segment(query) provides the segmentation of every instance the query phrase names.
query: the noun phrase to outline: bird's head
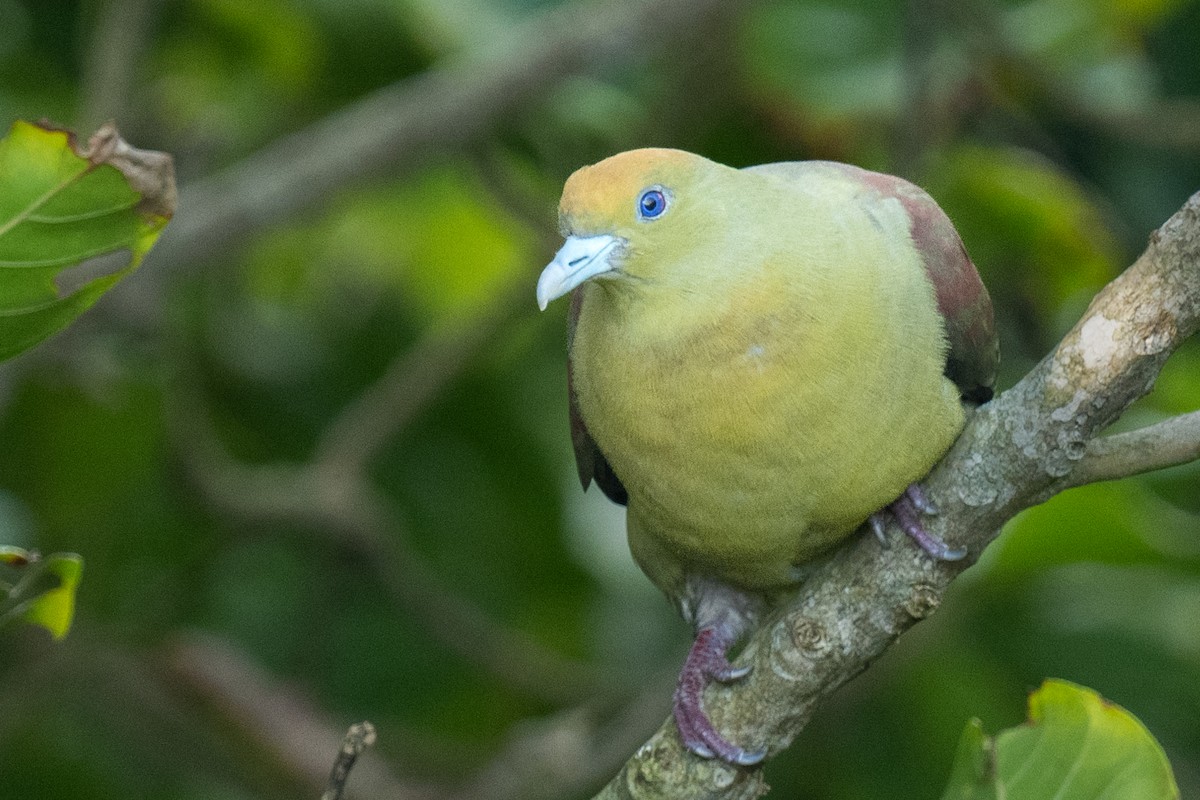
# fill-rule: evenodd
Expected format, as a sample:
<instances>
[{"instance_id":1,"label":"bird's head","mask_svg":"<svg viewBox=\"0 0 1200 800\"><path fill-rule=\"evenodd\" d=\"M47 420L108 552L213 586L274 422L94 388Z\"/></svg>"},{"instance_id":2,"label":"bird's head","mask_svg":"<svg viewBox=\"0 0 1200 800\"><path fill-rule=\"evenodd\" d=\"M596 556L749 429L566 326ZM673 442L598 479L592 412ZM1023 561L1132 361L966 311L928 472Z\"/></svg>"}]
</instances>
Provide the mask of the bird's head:
<instances>
[{"instance_id":1,"label":"bird's head","mask_svg":"<svg viewBox=\"0 0 1200 800\"><path fill-rule=\"evenodd\" d=\"M735 171L687 152L665 149L639 149L618 154L572 174L566 183L559 206L560 230L567 239L541 275L536 290L540 309L588 280L610 280L631 285L652 285L668 279L677 255L692 252L713 227L714 203L696 201L713 193L706 184Z\"/></svg>"}]
</instances>

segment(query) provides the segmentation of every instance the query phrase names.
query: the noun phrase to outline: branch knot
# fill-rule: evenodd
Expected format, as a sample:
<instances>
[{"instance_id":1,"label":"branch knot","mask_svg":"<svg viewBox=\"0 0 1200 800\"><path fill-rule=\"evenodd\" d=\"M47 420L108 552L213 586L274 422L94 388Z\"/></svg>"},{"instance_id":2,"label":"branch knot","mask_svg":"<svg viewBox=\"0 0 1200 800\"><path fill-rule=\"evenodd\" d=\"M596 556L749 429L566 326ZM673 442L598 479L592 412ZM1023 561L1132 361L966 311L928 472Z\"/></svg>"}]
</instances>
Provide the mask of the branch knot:
<instances>
[{"instance_id":1,"label":"branch knot","mask_svg":"<svg viewBox=\"0 0 1200 800\"><path fill-rule=\"evenodd\" d=\"M824 655L830 648L828 636L823 626L812 619L801 617L792 621L789 632L793 643L797 649L815 656Z\"/></svg>"},{"instance_id":2,"label":"branch knot","mask_svg":"<svg viewBox=\"0 0 1200 800\"><path fill-rule=\"evenodd\" d=\"M910 594L903 606L906 613L911 617L918 620L923 619L933 613L940 605L941 595L936 587L927 583L920 582L912 585Z\"/></svg>"}]
</instances>

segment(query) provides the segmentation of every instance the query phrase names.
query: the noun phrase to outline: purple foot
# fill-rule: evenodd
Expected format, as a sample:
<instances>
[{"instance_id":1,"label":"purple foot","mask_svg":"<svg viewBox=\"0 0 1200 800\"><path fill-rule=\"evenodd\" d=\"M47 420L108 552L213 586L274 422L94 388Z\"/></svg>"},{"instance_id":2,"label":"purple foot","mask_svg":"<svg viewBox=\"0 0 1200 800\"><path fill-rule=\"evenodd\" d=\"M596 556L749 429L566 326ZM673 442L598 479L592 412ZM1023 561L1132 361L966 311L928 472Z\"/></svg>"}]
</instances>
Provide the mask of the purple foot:
<instances>
[{"instance_id":1,"label":"purple foot","mask_svg":"<svg viewBox=\"0 0 1200 800\"><path fill-rule=\"evenodd\" d=\"M927 531L921 521L921 514L932 515L939 513L936 506L931 502L920 485L914 483L909 485L903 494L884 509L872 515L869 519L872 529L881 542L886 543L883 533L885 513L890 512L904 531L927 553L935 559L946 561L957 561L962 559L968 554L965 549L951 547L945 542Z\"/></svg>"},{"instance_id":2,"label":"purple foot","mask_svg":"<svg viewBox=\"0 0 1200 800\"><path fill-rule=\"evenodd\" d=\"M747 751L726 740L715 728L702 707L702 692L710 681L728 682L737 680L749 674L751 667L733 668L725 654L734 641L728 625L718 625L700 627L680 674L673 702L673 714L685 747L692 752L704 758L717 758L732 764L748 766L760 763L766 755L766 750Z\"/></svg>"}]
</instances>

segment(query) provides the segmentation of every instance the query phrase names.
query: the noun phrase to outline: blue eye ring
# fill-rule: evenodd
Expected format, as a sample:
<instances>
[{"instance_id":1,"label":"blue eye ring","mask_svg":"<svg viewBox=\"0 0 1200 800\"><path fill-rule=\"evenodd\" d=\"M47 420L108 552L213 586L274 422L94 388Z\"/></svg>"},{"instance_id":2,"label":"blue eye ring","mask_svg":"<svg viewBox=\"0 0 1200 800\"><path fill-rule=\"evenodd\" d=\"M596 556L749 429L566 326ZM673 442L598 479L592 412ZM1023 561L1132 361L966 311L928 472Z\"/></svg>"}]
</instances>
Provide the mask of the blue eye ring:
<instances>
[{"instance_id":1,"label":"blue eye ring","mask_svg":"<svg viewBox=\"0 0 1200 800\"><path fill-rule=\"evenodd\" d=\"M656 188L651 188L642 192L637 201L637 215L644 220L651 220L661 216L667 207L667 197L663 190Z\"/></svg>"}]
</instances>

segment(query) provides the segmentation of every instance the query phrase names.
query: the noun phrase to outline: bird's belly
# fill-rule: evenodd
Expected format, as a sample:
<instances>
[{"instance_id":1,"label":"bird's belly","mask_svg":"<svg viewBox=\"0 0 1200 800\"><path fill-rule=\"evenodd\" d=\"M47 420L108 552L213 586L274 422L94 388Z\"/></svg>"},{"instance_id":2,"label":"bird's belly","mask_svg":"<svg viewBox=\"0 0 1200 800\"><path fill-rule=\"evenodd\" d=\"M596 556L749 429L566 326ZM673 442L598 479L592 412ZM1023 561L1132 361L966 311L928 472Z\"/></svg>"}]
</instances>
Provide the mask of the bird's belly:
<instances>
[{"instance_id":1,"label":"bird's belly","mask_svg":"<svg viewBox=\"0 0 1200 800\"><path fill-rule=\"evenodd\" d=\"M580 407L594 437L629 492L630 531L655 538L655 546L669 550L687 569L706 571L742 586L767 588L791 581L793 565L805 561L850 533L870 514L894 499L909 483L922 477L954 440L963 422L956 391L934 364L904 364L905 353L890 354L892 361L874 355L848 369L807 370L784 345L751 343L730 352L664 363L643 353L633 358L606 358L578 384ZM621 385L641 388L626 392L595 392L592 387ZM906 383L893 380L896 368L917 376ZM619 369L626 381L603 372ZM886 406L872 401L888 393Z\"/></svg>"}]
</instances>

